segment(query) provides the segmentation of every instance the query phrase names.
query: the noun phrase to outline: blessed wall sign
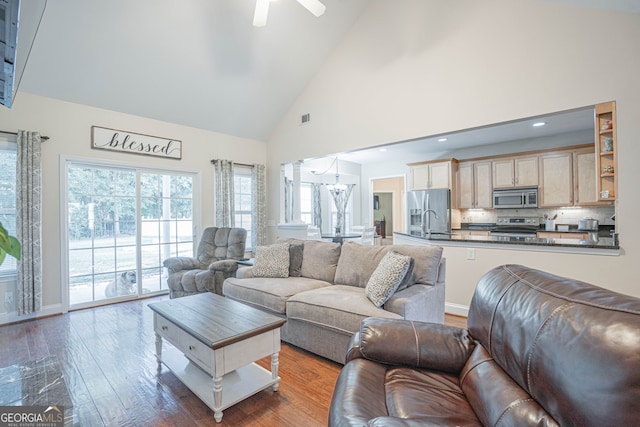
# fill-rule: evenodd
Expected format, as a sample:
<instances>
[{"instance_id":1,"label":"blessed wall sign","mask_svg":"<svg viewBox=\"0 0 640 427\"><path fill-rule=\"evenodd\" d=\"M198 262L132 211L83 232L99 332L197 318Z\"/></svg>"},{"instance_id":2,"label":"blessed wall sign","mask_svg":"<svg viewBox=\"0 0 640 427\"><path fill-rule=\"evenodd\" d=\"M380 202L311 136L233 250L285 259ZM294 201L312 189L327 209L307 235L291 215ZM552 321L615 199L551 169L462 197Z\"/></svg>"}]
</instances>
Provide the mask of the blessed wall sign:
<instances>
[{"instance_id":1,"label":"blessed wall sign","mask_svg":"<svg viewBox=\"0 0 640 427\"><path fill-rule=\"evenodd\" d=\"M100 127L96 126L92 126L92 148L104 150L146 155L166 158L181 159L182 155L182 142L174 139L169 139L153 136Z\"/></svg>"}]
</instances>

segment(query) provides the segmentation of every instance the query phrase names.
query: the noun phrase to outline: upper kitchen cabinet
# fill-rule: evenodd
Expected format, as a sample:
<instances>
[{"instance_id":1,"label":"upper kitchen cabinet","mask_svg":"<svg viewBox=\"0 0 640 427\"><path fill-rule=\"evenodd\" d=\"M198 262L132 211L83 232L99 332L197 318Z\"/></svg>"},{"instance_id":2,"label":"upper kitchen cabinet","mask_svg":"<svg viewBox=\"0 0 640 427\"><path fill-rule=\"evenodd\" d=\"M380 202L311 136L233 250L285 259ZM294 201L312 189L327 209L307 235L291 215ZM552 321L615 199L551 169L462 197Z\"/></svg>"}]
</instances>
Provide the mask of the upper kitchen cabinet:
<instances>
[{"instance_id":1,"label":"upper kitchen cabinet","mask_svg":"<svg viewBox=\"0 0 640 427\"><path fill-rule=\"evenodd\" d=\"M444 161L440 160L414 163L410 163L409 190L412 191L417 190L440 189L453 189L454 176L457 171L457 160L453 159L449 159Z\"/></svg>"},{"instance_id":2,"label":"upper kitchen cabinet","mask_svg":"<svg viewBox=\"0 0 640 427\"><path fill-rule=\"evenodd\" d=\"M540 207L587 206L610 205L613 201L598 201L596 183L596 153L593 145L582 145L555 152L540 155L540 174L539 181Z\"/></svg>"},{"instance_id":3,"label":"upper kitchen cabinet","mask_svg":"<svg viewBox=\"0 0 640 427\"><path fill-rule=\"evenodd\" d=\"M541 155L539 158L540 176L540 207L556 207L569 206L573 205L573 182L572 163L573 159L572 152L561 152Z\"/></svg>"},{"instance_id":4,"label":"upper kitchen cabinet","mask_svg":"<svg viewBox=\"0 0 640 427\"><path fill-rule=\"evenodd\" d=\"M469 162L460 162L458 169L458 193L459 195L458 208L464 209L483 208L493 208L492 191L492 161L471 161Z\"/></svg>"},{"instance_id":5,"label":"upper kitchen cabinet","mask_svg":"<svg viewBox=\"0 0 640 427\"><path fill-rule=\"evenodd\" d=\"M614 202L609 199L605 199L599 202L596 173L596 153L594 148L587 148L573 151L574 194L574 205L610 205Z\"/></svg>"},{"instance_id":6,"label":"upper kitchen cabinet","mask_svg":"<svg viewBox=\"0 0 640 427\"><path fill-rule=\"evenodd\" d=\"M533 187L538 186L538 156L532 156L530 157L524 157L506 158L493 161L493 188L499 188L528 187Z\"/></svg>"},{"instance_id":7,"label":"upper kitchen cabinet","mask_svg":"<svg viewBox=\"0 0 640 427\"><path fill-rule=\"evenodd\" d=\"M609 103L599 104L595 106L595 127L596 149L597 192L598 200L603 201L614 201L617 197L617 142L616 119L616 105L614 101Z\"/></svg>"}]
</instances>

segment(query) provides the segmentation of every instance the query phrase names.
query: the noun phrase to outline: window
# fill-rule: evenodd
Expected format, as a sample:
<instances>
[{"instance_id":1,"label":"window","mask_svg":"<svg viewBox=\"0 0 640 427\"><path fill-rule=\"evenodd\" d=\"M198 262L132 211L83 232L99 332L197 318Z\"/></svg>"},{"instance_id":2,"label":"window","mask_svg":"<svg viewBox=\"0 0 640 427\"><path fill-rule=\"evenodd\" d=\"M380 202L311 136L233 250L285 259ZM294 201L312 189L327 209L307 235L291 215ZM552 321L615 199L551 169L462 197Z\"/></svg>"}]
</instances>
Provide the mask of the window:
<instances>
[{"instance_id":1,"label":"window","mask_svg":"<svg viewBox=\"0 0 640 427\"><path fill-rule=\"evenodd\" d=\"M234 211L235 217L235 227L240 227L247 230L247 234L245 250L252 251L251 243L251 238L253 226L252 211L252 175L250 169L236 166L234 174L234 199L235 207Z\"/></svg>"},{"instance_id":2,"label":"window","mask_svg":"<svg viewBox=\"0 0 640 427\"><path fill-rule=\"evenodd\" d=\"M17 161L16 144L16 136L0 136L0 221L5 229L14 237L16 234L16 165ZM0 268L0 276L10 276L15 275L17 266L15 258L7 256Z\"/></svg>"}]
</instances>

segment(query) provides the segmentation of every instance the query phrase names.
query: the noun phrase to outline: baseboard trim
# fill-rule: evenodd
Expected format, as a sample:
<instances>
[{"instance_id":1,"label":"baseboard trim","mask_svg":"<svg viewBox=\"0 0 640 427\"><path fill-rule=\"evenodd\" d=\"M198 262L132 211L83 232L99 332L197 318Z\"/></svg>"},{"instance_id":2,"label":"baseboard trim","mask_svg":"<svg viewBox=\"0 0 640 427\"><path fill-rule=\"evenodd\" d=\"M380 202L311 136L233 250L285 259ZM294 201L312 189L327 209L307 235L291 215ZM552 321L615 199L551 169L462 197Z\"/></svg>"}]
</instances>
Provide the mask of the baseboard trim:
<instances>
[{"instance_id":1,"label":"baseboard trim","mask_svg":"<svg viewBox=\"0 0 640 427\"><path fill-rule=\"evenodd\" d=\"M469 306L462 305L453 303L445 303L445 311L446 313L459 316L468 317L469 310Z\"/></svg>"},{"instance_id":2,"label":"baseboard trim","mask_svg":"<svg viewBox=\"0 0 640 427\"><path fill-rule=\"evenodd\" d=\"M62 314L62 304L55 304L53 305L45 306L40 311L23 316L19 316L16 311L0 314L0 326L3 326L12 323L20 322L33 319L55 315Z\"/></svg>"}]
</instances>

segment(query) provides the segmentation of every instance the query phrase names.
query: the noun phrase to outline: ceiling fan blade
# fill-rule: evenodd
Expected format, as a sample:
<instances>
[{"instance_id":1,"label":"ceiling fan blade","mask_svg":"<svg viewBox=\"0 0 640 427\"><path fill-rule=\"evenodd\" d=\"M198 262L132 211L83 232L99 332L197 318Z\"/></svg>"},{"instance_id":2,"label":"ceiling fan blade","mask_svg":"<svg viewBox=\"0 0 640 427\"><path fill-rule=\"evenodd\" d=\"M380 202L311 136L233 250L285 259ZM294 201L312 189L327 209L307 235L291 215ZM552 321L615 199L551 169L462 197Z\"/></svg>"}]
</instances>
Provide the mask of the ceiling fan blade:
<instances>
[{"instance_id":1,"label":"ceiling fan blade","mask_svg":"<svg viewBox=\"0 0 640 427\"><path fill-rule=\"evenodd\" d=\"M257 27L261 27L266 25L269 10L270 0L256 0L256 6L254 16L253 25Z\"/></svg>"},{"instance_id":2,"label":"ceiling fan blade","mask_svg":"<svg viewBox=\"0 0 640 427\"><path fill-rule=\"evenodd\" d=\"M317 17L321 16L326 11L326 6L318 0L296 0L314 15Z\"/></svg>"}]
</instances>

